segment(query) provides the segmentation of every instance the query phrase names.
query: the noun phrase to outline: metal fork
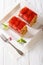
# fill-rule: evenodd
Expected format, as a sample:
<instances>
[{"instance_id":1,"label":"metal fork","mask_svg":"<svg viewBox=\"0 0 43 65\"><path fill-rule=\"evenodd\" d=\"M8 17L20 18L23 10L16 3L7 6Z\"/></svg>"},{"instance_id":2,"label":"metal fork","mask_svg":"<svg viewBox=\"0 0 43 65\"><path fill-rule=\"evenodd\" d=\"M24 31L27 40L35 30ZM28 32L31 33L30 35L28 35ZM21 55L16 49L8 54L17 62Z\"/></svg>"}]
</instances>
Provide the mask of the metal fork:
<instances>
[{"instance_id":1,"label":"metal fork","mask_svg":"<svg viewBox=\"0 0 43 65\"><path fill-rule=\"evenodd\" d=\"M3 41L8 43L18 52L21 56L25 54L20 50L15 47L5 36L6 35L2 34L0 36Z\"/></svg>"}]
</instances>

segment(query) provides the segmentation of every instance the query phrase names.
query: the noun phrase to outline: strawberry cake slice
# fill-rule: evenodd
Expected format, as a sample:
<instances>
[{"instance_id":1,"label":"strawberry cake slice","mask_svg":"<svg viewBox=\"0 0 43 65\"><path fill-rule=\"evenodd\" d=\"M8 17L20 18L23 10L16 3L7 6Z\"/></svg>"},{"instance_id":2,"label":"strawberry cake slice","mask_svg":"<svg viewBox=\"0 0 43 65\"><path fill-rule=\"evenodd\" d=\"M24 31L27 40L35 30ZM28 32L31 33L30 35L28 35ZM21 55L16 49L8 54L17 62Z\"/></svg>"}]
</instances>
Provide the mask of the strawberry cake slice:
<instances>
[{"instance_id":1,"label":"strawberry cake slice","mask_svg":"<svg viewBox=\"0 0 43 65\"><path fill-rule=\"evenodd\" d=\"M15 16L14 16L9 20L8 24L9 22L9 26L18 32L23 35L27 32L27 28L26 23L17 17Z\"/></svg>"},{"instance_id":2,"label":"strawberry cake slice","mask_svg":"<svg viewBox=\"0 0 43 65\"><path fill-rule=\"evenodd\" d=\"M21 17L25 20L26 20L27 23L31 26L35 23L37 18L37 14L33 11L30 9L26 7L25 7L21 9L19 15Z\"/></svg>"}]
</instances>

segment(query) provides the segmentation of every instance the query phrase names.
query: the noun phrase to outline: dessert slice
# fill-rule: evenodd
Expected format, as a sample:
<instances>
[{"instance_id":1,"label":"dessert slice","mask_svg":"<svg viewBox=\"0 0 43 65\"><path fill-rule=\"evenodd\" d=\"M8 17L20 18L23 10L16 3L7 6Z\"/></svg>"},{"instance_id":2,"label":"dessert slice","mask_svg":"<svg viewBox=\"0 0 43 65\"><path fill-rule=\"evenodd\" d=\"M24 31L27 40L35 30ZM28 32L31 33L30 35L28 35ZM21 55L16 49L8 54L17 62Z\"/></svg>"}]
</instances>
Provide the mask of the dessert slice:
<instances>
[{"instance_id":1,"label":"dessert slice","mask_svg":"<svg viewBox=\"0 0 43 65\"><path fill-rule=\"evenodd\" d=\"M9 26L20 33L20 34L24 35L27 31L27 28L26 23L17 17L15 16L13 16L9 21Z\"/></svg>"},{"instance_id":2,"label":"dessert slice","mask_svg":"<svg viewBox=\"0 0 43 65\"><path fill-rule=\"evenodd\" d=\"M26 7L22 8L19 14L19 16L23 18L23 19L27 21L27 23L31 26L35 23L37 18L37 14L33 11Z\"/></svg>"}]
</instances>

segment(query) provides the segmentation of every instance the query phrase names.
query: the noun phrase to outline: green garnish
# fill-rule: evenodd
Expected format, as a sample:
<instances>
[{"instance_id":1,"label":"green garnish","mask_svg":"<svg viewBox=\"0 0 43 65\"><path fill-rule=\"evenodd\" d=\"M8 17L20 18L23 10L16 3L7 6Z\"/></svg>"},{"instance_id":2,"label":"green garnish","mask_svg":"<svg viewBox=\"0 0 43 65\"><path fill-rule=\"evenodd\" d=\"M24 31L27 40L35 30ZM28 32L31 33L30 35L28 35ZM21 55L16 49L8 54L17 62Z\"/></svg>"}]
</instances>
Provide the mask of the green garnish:
<instances>
[{"instance_id":1,"label":"green garnish","mask_svg":"<svg viewBox=\"0 0 43 65\"><path fill-rule=\"evenodd\" d=\"M26 42L23 38L19 38L21 39L17 40L17 42L22 43L26 43Z\"/></svg>"},{"instance_id":2,"label":"green garnish","mask_svg":"<svg viewBox=\"0 0 43 65\"><path fill-rule=\"evenodd\" d=\"M8 30L8 25L4 23L3 24L2 23L3 27L4 30Z\"/></svg>"}]
</instances>

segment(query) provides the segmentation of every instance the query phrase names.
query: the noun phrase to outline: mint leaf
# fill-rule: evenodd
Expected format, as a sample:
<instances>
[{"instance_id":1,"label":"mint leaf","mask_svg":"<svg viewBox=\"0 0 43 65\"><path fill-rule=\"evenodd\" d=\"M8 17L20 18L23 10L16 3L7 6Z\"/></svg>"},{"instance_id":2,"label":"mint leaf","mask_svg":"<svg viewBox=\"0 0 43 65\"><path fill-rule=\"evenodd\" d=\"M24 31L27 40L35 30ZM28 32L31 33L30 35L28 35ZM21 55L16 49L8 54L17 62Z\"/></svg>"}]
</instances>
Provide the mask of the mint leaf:
<instances>
[{"instance_id":1,"label":"mint leaf","mask_svg":"<svg viewBox=\"0 0 43 65\"><path fill-rule=\"evenodd\" d=\"M21 39L17 40L17 42L22 43L26 43L26 42L23 38L19 38Z\"/></svg>"},{"instance_id":2,"label":"mint leaf","mask_svg":"<svg viewBox=\"0 0 43 65\"><path fill-rule=\"evenodd\" d=\"M8 25L4 23L1 25L3 25L3 29L6 30L8 29Z\"/></svg>"}]
</instances>

